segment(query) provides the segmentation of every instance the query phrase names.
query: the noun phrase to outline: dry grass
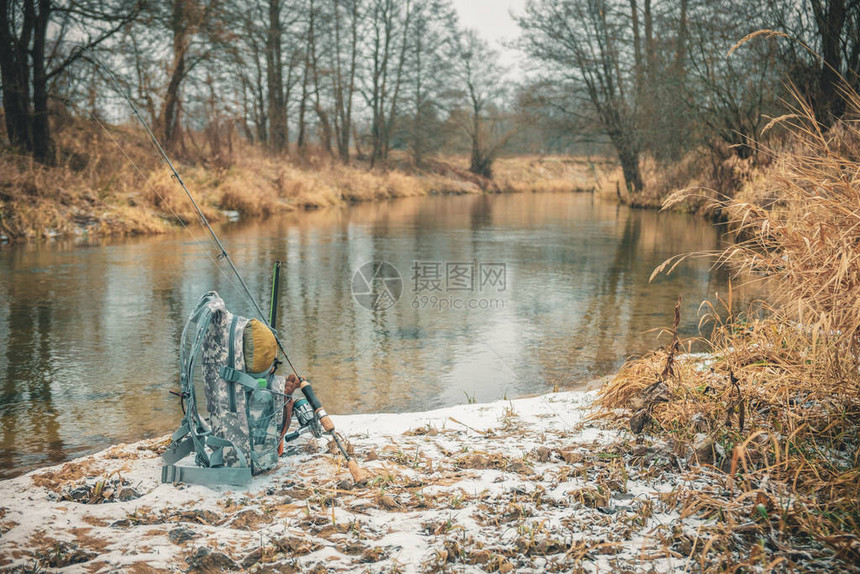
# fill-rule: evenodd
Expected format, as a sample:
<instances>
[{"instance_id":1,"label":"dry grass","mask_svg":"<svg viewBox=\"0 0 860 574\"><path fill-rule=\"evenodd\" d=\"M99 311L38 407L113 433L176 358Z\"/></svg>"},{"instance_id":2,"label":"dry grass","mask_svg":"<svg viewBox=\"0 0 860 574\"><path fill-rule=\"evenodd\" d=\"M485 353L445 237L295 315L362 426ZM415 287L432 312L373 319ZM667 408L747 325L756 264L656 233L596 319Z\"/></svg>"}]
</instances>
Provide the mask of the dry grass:
<instances>
[{"instance_id":1,"label":"dry grass","mask_svg":"<svg viewBox=\"0 0 860 574\"><path fill-rule=\"evenodd\" d=\"M171 153L181 175L208 218L214 222L225 219L224 211L237 211L244 217L264 217L297 209L325 208L346 203L435 194L457 194L508 191L568 191L596 189L606 182L610 167L604 162L594 163L574 158L503 158L496 163L499 176L495 182L467 172L464 157L429 159L420 170L411 165L405 155L393 152L388 167L372 170L362 161L346 166L320 153L311 151L303 158L272 155L234 136L228 146L222 141L217 161L213 160L206 139L190 133L181 149ZM57 236L160 233L196 218L193 208L137 126L108 126L92 121L63 116L56 118L57 166L47 167L6 149L0 155L0 233L15 241Z\"/></svg>"},{"instance_id":2,"label":"dry grass","mask_svg":"<svg viewBox=\"0 0 860 574\"><path fill-rule=\"evenodd\" d=\"M672 210L699 214L714 220L724 220L726 215L721 211L725 204L717 200L733 197L744 188L755 187L754 181L769 177L771 157L763 153L745 158L738 157L737 151L715 140L709 147L692 149L677 161L659 164L652 156L646 155L640 160L640 168L643 181L643 190L632 195L624 191L623 177L618 169L617 179L621 182L618 194L613 189L603 193L606 197L634 207L660 209L668 198L683 189L682 199L672 203Z\"/></svg>"},{"instance_id":3,"label":"dry grass","mask_svg":"<svg viewBox=\"0 0 860 574\"><path fill-rule=\"evenodd\" d=\"M685 195L684 200L673 205L674 210L696 213L715 218L722 216L721 205L714 201L720 197L731 197L754 178L766 173L768 162L766 157L743 159L727 147L723 146L719 151L698 149L691 150L678 161L667 165L660 165L652 158L646 156L640 163L644 185L643 191L629 196L622 194L620 200L634 207L660 208L667 197L680 190L696 189L698 193Z\"/></svg>"},{"instance_id":4,"label":"dry grass","mask_svg":"<svg viewBox=\"0 0 860 574\"><path fill-rule=\"evenodd\" d=\"M497 161L494 167L494 179L500 190L506 192L555 192L586 191L615 194L615 181L623 181L616 162L603 158L575 158L555 156L543 156L539 157L528 156L522 157L503 158Z\"/></svg>"},{"instance_id":5,"label":"dry grass","mask_svg":"<svg viewBox=\"0 0 860 574\"><path fill-rule=\"evenodd\" d=\"M777 561L788 568L793 560L783 546L792 545L823 561L828 556L860 561L860 251L860 129L855 118L860 117L860 97L853 93L845 95L849 110L846 120L826 133L820 130L809 107L798 96L797 107L779 121L789 125L794 139L785 151L773 152L774 160L765 174L752 180L739 198L719 202L737 235L737 242L718 255L718 262L767 283L770 302L740 313L732 307L731 295L705 305L704 322L713 322L712 364L676 359L672 349L664 349L628 363L602 392L601 404L605 417L635 410L632 421L691 446L700 473L721 475L726 490L722 493L690 493L681 501L686 514L715 519L703 531L704 543L690 551L705 570L719 571ZM690 199L692 192L679 192L666 199L665 208Z\"/></svg>"}]
</instances>

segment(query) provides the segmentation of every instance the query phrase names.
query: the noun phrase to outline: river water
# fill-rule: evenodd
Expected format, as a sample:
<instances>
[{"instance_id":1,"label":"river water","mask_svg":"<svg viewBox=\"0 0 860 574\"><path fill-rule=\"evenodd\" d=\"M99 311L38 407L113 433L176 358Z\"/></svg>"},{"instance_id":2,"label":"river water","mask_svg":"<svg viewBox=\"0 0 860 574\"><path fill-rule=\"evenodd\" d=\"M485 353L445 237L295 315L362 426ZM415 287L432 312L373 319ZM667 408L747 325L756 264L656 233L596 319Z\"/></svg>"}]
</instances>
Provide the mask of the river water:
<instances>
[{"instance_id":1,"label":"river water","mask_svg":"<svg viewBox=\"0 0 860 574\"><path fill-rule=\"evenodd\" d=\"M264 309L268 309L272 263L282 261L278 328L296 367L312 381L329 414L421 410L473 401L481 402L575 386L616 370L627 357L657 346L655 329L670 326L675 299L683 296L683 334L696 335L698 303L726 289L728 276L703 261L687 263L649 284L649 274L665 259L678 253L719 248L719 231L697 217L629 209L594 199L591 194L521 194L418 198L293 214L258 222L228 224L217 228L225 245ZM187 315L203 292L215 288L235 313L254 314L200 228L156 237L31 245L0 249L0 477L8 477L108 446L172 432L181 420L178 402L168 391L178 389L178 341ZM361 266L376 260L390 265Z\"/></svg>"}]
</instances>

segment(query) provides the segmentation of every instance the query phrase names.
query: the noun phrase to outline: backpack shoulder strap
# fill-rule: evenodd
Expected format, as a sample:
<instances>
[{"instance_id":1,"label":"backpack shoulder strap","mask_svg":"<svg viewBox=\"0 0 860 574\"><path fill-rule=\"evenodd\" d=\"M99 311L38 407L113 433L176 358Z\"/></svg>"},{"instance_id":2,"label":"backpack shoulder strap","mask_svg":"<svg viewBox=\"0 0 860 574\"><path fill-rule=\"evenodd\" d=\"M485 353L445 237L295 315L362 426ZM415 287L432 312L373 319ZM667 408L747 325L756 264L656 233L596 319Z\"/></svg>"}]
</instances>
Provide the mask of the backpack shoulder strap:
<instances>
[{"instance_id":1,"label":"backpack shoulder strap","mask_svg":"<svg viewBox=\"0 0 860 574\"><path fill-rule=\"evenodd\" d=\"M232 382L240 384L250 392L259 388L258 377L256 378L242 371L226 366L222 366L219 371L220 376L226 381Z\"/></svg>"}]
</instances>

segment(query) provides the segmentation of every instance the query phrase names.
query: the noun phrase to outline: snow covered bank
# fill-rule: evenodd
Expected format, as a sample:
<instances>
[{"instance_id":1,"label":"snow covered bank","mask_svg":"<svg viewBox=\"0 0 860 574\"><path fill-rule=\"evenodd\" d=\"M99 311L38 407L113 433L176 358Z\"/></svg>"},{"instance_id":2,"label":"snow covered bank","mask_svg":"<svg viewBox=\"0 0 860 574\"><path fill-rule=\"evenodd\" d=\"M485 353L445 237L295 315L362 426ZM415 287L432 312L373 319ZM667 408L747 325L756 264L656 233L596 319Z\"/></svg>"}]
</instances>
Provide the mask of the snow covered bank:
<instances>
[{"instance_id":1,"label":"snow covered bank","mask_svg":"<svg viewBox=\"0 0 860 574\"><path fill-rule=\"evenodd\" d=\"M246 491L160 483L160 455L167 438L115 446L97 454L0 482L0 569L60 568L74 572L142 571L144 566L157 570L212 571L246 568L252 571L425 572L454 568L457 572L651 569L662 571L691 567L685 557L696 540L697 520L689 516L682 522L669 493L683 482L677 457L662 443L620 441L621 431L603 430L584 421L595 393L567 392L509 401L458 406L424 413L337 416L336 422L360 464L376 477L367 487L355 487L341 458L331 455L325 442L300 439L276 471L255 478Z\"/></svg>"}]
</instances>

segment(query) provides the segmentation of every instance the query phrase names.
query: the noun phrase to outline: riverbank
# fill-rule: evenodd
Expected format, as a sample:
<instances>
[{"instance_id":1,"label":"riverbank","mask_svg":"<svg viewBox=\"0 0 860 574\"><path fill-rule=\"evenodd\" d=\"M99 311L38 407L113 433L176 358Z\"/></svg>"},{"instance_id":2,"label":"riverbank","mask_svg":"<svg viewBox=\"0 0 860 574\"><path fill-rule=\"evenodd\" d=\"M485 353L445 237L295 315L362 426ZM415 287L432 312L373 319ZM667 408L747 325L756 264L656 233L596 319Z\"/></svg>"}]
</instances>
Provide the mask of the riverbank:
<instances>
[{"instance_id":1,"label":"riverbank","mask_svg":"<svg viewBox=\"0 0 860 574\"><path fill-rule=\"evenodd\" d=\"M713 522L700 567L714 569L841 571L848 568L838 560L860 565L860 309L857 305L860 283L860 226L860 187L856 178L846 177L860 168L857 152L860 131L847 121L824 134L808 106L802 113L779 118L790 123L791 141L773 157L772 167L759 173L736 196L719 202L736 237L717 257L720 264L735 270L735 278L765 284L768 301L739 306L730 289L700 307L700 324L714 327L707 340L708 360L700 363L685 361L681 352L689 343L678 335L681 301L676 305L672 338L664 348L628 361L602 393L600 403L602 416L635 433L656 433L674 445L691 445L704 473L720 480L722 491L693 493L687 500L683 514L710 518ZM676 192L665 201L664 208L681 205L697 193L693 190ZM659 266L651 277L676 266L689 255L679 255ZM860 98L854 93L845 102L853 114L860 110ZM740 563L736 558L738 548L746 555Z\"/></svg>"},{"instance_id":2,"label":"riverbank","mask_svg":"<svg viewBox=\"0 0 860 574\"><path fill-rule=\"evenodd\" d=\"M238 138L229 150L214 160L201 150L187 149L175 153L176 168L211 222L243 218L257 218L296 210L321 208L351 203L424 195L540 191L590 191L615 188L614 179L621 177L611 161L600 158L534 156L501 158L495 163L493 180L469 173L466 159L454 156L428 159L419 167L412 165L404 154L394 153L385 168L370 169L368 162L358 159L347 165L313 153L303 158L273 155ZM136 126L111 126L102 131L82 122L65 128L57 137L63 160L58 166L47 167L7 150L0 153L0 173L6 174L0 185L0 242L15 242L73 236L150 234L166 232L196 219L193 208Z\"/></svg>"},{"instance_id":3,"label":"riverbank","mask_svg":"<svg viewBox=\"0 0 860 574\"><path fill-rule=\"evenodd\" d=\"M774 536L739 550L713 545L713 534L724 525L711 508L691 507L690 502L704 498L729 505L754 505L755 501L726 490L725 476L701 470L682 444L646 433L637 435L591 416L596 392L573 391L487 404L470 404L423 413L338 416L337 423L359 463L374 476L366 487L353 484L342 460L322 441L300 440L275 471L255 478L247 489L160 484L160 456L168 438L115 446L100 453L2 482L4 500L0 509L0 567L15 570L51 568L85 572L130 571L204 571L369 572L510 572L652 570L661 572L723 569L742 562L805 571L826 569L859 570L849 555L840 555L799 533ZM737 529L741 542L749 529Z\"/></svg>"}]
</instances>

